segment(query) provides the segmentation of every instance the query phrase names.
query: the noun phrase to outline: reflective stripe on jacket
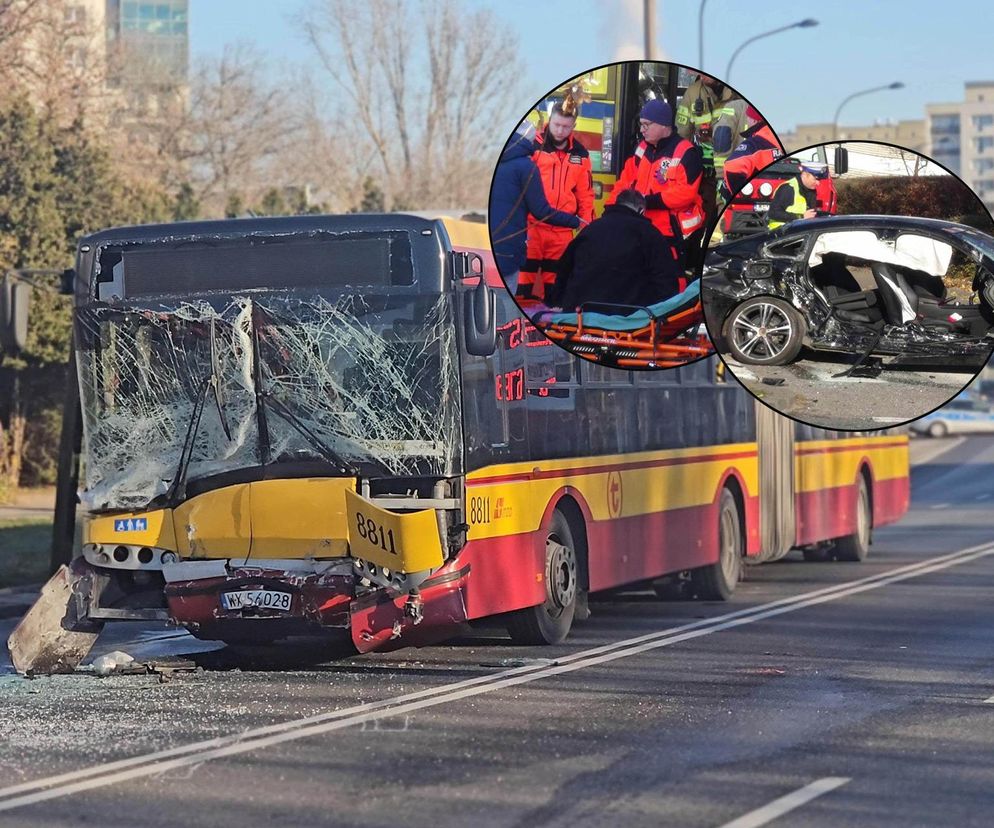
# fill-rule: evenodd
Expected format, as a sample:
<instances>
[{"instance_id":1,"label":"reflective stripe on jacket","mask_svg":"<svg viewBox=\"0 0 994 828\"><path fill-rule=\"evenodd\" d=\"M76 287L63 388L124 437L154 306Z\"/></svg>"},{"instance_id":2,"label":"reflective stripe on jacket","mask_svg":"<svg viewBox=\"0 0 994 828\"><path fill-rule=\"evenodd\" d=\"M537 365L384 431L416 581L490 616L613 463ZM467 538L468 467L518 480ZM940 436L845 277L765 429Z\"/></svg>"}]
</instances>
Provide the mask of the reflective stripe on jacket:
<instances>
[{"instance_id":1,"label":"reflective stripe on jacket","mask_svg":"<svg viewBox=\"0 0 994 828\"><path fill-rule=\"evenodd\" d=\"M649 145L644 141L640 142L634 154L627 161L611 193L605 203L613 204L619 193L632 187L647 197L657 195L663 209L648 207L645 214L665 236L688 236L703 226L705 217L699 189L702 177L700 173L688 175L685 159L689 152L700 152L689 141L673 136L663 140L674 145L671 149L655 154L649 152ZM698 170L701 163L697 160Z\"/></svg>"}]
</instances>

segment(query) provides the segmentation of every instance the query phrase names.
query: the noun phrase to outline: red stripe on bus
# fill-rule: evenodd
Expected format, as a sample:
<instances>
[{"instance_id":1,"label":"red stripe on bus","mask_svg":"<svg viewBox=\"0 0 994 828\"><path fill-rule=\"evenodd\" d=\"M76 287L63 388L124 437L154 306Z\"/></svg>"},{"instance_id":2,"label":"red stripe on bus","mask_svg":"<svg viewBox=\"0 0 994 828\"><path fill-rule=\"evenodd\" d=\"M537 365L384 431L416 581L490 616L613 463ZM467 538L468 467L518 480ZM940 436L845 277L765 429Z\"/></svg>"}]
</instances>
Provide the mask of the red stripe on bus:
<instances>
[{"instance_id":1,"label":"red stripe on bus","mask_svg":"<svg viewBox=\"0 0 994 828\"><path fill-rule=\"evenodd\" d=\"M851 451L862 451L873 449L894 448L906 446L906 441L897 440L888 442L874 443L866 442L845 446L813 447L807 448L800 446L795 448L796 455L807 455L837 453Z\"/></svg>"},{"instance_id":2,"label":"red stripe on bus","mask_svg":"<svg viewBox=\"0 0 994 828\"><path fill-rule=\"evenodd\" d=\"M535 471L468 480L467 487L486 485L504 482L521 482L533 480L596 474L613 471L622 471L716 461L724 461L757 457L756 451L714 455L695 455L684 457L611 464L543 471Z\"/></svg>"}]
</instances>

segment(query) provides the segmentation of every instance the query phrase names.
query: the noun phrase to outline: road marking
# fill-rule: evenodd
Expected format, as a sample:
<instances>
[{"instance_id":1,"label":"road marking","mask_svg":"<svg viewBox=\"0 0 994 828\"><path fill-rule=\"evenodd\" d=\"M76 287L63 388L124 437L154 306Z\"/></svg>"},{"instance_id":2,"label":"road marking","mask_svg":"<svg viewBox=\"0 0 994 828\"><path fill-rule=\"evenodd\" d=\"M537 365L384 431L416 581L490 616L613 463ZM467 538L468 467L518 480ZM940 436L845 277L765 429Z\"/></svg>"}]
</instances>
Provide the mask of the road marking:
<instances>
[{"instance_id":1,"label":"road marking","mask_svg":"<svg viewBox=\"0 0 994 828\"><path fill-rule=\"evenodd\" d=\"M991 497L991 493L984 493L977 495L975 499L978 500L983 500L988 499Z\"/></svg>"},{"instance_id":2,"label":"road marking","mask_svg":"<svg viewBox=\"0 0 994 828\"><path fill-rule=\"evenodd\" d=\"M939 504L933 504L930 508L934 510L944 509L948 508L951 504L947 503L943 503Z\"/></svg>"},{"instance_id":3,"label":"road marking","mask_svg":"<svg viewBox=\"0 0 994 828\"><path fill-rule=\"evenodd\" d=\"M984 701L985 704L994 704L994 696L992 696Z\"/></svg>"},{"instance_id":4,"label":"road marking","mask_svg":"<svg viewBox=\"0 0 994 828\"><path fill-rule=\"evenodd\" d=\"M567 655L548 665L539 663L387 699L203 741L15 785L0 790L0 812L92 789L157 774L174 769L335 731L374 720L401 715L607 663L853 595L994 555L994 544L987 543L852 581L651 633Z\"/></svg>"},{"instance_id":5,"label":"road marking","mask_svg":"<svg viewBox=\"0 0 994 828\"><path fill-rule=\"evenodd\" d=\"M758 828L811 801L848 783L852 779L841 777L827 777L815 781L789 794L775 800L730 822L724 824L721 828Z\"/></svg>"},{"instance_id":6,"label":"road marking","mask_svg":"<svg viewBox=\"0 0 994 828\"><path fill-rule=\"evenodd\" d=\"M912 465L918 465L933 462L939 457L962 444L967 439L961 436L954 438L931 438L927 440L915 440L910 447L910 453L912 457Z\"/></svg>"}]
</instances>

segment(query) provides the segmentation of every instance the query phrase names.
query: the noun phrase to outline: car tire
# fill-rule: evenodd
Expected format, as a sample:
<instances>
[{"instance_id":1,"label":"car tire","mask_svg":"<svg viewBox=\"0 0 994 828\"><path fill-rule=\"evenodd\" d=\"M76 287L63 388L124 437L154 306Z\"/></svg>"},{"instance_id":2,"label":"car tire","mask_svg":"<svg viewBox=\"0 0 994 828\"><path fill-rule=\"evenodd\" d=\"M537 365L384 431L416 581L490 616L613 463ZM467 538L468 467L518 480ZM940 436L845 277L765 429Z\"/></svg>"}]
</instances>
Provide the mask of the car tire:
<instances>
[{"instance_id":1,"label":"car tire","mask_svg":"<svg viewBox=\"0 0 994 828\"><path fill-rule=\"evenodd\" d=\"M835 560L849 562L860 562L866 559L869 553L872 533L872 511L868 485L865 477L860 474L857 492L856 509L856 526L853 533L837 540L834 551Z\"/></svg>"},{"instance_id":2,"label":"car tire","mask_svg":"<svg viewBox=\"0 0 994 828\"><path fill-rule=\"evenodd\" d=\"M930 437L937 438L941 438L947 436L948 432L948 427L943 421L937 421L930 424L928 428L928 433Z\"/></svg>"},{"instance_id":3,"label":"car tire","mask_svg":"<svg viewBox=\"0 0 994 828\"><path fill-rule=\"evenodd\" d=\"M731 597L742 574L742 566L744 550L744 541L740 516L737 501L731 491L727 488L722 490L718 512L718 545L719 559L713 564L692 570L691 577L694 592L700 600L725 601Z\"/></svg>"},{"instance_id":4,"label":"car tire","mask_svg":"<svg viewBox=\"0 0 994 828\"><path fill-rule=\"evenodd\" d=\"M723 325L722 335L730 353L736 361L746 364L763 365L785 365L795 360L800 352L806 331L804 321L798 312L787 301L767 296L751 298L733 309Z\"/></svg>"},{"instance_id":5,"label":"car tire","mask_svg":"<svg viewBox=\"0 0 994 828\"><path fill-rule=\"evenodd\" d=\"M544 576L546 587L546 598L543 604L509 613L506 619L506 628L514 642L530 645L555 645L565 640L571 628L576 612L580 570L577 549L569 523L565 515L557 509L553 515L546 537L546 566Z\"/></svg>"}]
</instances>

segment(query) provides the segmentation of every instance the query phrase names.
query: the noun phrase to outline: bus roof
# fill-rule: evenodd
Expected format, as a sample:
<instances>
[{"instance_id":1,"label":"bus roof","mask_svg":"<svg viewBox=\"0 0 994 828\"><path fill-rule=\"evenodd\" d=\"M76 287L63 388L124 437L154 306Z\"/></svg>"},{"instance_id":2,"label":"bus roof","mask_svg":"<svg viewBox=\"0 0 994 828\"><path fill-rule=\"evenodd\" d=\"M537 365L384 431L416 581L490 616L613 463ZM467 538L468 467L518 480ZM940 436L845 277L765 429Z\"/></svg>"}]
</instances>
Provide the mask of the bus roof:
<instances>
[{"instance_id":1,"label":"bus roof","mask_svg":"<svg viewBox=\"0 0 994 828\"><path fill-rule=\"evenodd\" d=\"M369 232L406 230L418 233L435 228L433 220L401 213L381 214L316 215L234 219L165 223L116 227L89 234L80 239L80 245L96 246L119 241L139 242L172 238L211 237L234 238L255 235L281 235L299 233L365 231Z\"/></svg>"}]
</instances>

